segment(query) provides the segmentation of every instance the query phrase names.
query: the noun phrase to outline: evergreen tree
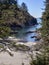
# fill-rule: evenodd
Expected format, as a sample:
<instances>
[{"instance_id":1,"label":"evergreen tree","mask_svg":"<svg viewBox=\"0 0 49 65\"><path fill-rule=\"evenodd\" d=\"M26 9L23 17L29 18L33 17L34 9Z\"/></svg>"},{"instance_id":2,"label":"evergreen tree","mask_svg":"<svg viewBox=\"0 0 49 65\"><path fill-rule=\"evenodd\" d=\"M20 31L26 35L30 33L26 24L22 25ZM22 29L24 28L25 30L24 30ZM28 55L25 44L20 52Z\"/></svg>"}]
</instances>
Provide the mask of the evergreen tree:
<instances>
[{"instance_id":1,"label":"evergreen tree","mask_svg":"<svg viewBox=\"0 0 49 65\"><path fill-rule=\"evenodd\" d=\"M10 32L10 28L5 25L4 26L5 20L3 16L3 12L4 10L2 6L5 5L0 2L0 38L4 38L8 36Z\"/></svg>"},{"instance_id":2,"label":"evergreen tree","mask_svg":"<svg viewBox=\"0 0 49 65\"><path fill-rule=\"evenodd\" d=\"M43 12L42 21L42 32L41 30L43 41L44 39L44 42L47 46L49 43L49 0L46 0L45 5L45 11Z\"/></svg>"},{"instance_id":3,"label":"evergreen tree","mask_svg":"<svg viewBox=\"0 0 49 65\"><path fill-rule=\"evenodd\" d=\"M42 19L42 24L41 33L43 41L43 42L41 50L39 50L40 54L37 53L36 56L35 60L32 56L32 59L30 65L49 65L49 0L46 0L45 3L45 11L43 12Z\"/></svg>"},{"instance_id":4,"label":"evergreen tree","mask_svg":"<svg viewBox=\"0 0 49 65\"><path fill-rule=\"evenodd\" d=\"M15 12L14 11L17 7L17 1L13 0L0 0L0 37L3 38L7 37L10 33L10 27L6 24L9 23L14 20L14 16Z\"/></svg>"},{"instance_id":5,"label":"evergreen tree","mask_svg":"<svg viewBox=\"0 0 49 65\"><path fill-rule=\"evenodd\" d=\"M25 11L27 12L28 10L26 4L24 2L21 4L21 8Z\"/></svg>"}]
</instances>

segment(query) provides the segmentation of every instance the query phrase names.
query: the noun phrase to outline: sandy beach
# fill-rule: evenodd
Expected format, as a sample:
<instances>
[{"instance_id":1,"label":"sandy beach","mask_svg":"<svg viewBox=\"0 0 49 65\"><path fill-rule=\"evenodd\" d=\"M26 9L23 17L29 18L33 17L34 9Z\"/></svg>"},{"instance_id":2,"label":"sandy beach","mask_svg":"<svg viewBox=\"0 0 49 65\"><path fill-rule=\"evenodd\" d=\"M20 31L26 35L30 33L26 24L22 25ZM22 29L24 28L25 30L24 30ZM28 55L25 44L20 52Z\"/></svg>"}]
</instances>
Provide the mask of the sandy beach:
<instances>
[{"instance_id":1,"label":"sandy beach","mask_svg":"<svg viewBox=\"0 0 49 65\"><path fill-rule=\"evenodd\" d=\"M30 55L28 55L32 52L28 51L30 52L26 51L27 52L21 51L20 50L15 52L13 51L11 51L13 55L14 56L10 56L7 52L4 52L4 51L0 53L0 65L22 65L23 62L24 64L25 65L31 65L29 64L30 62ZM33 44L32 42L28 43L30 42L26 43L19 42L15 44L19 45L18 44L24 45L23 44L30 47L36 43Z\"/></svg>"},{"instance_id":2,"label":"sandy beach","mask_svg":"<svg viewBox=\"0 0 49 65\"><path fill-rule=\"evenodd\" d=\"M0 53L0 65L22 65L23 62L24 64L25 65L29 65L30 61L30 58L27 52L26 53L18 51L16 52L12 52L13 54L12 58L7 52L4 52Z\"/></svg>"},{"instance_id":3,"label":"sandy beach","mask_svg":"<svg viewBox=\"0 0 49 65\"><path fill-rule=\"evenodd\" d=\"M12 52L13 56L11 56L6 52L1 52L0 55L0 65L22 65L23 62L24 64L25 65L31 65L29 64L31 59L29 53L31 52L29 51L30 52L26 51L27 52L21 51L20 50L15 52L13 50ZM16 42L16 45L20 44L23 45L23 44L31 48L31 46L33 50L34 48L32 46L37 44L37 42L25 42L27 43L21 42ZM17 39L13 39L15 41L17 41ZM12 39L11 37L10 40L12 40Z\"/></svg>"}]
</instances>

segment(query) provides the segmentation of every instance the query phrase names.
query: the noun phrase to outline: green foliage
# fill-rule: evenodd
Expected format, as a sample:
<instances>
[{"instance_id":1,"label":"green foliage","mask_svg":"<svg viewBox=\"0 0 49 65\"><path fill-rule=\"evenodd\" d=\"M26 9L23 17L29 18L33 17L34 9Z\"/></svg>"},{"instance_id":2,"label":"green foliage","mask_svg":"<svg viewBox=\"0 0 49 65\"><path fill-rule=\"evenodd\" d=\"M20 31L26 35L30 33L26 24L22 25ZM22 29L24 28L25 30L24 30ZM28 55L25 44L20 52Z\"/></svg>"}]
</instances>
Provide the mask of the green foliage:
<instances>
[{"instance_id":1,"label":"green foliage","mask_svg":"<svg viewBox=\"0 0 49 65\"><path fill-rule=\"evenodd\" d=\"M14 10L16 9L17 5L16 3L18 2L14 0L2 0L4 1L1 0L0 3L0 37L3 38L4 38L10 35L10 31L11 31L9 26L8 25L10 24L6 25L8 24L6 23L11 23L11 21L14 21L14 13L15 15Z\"/></svg>"},{"instance_id":2,"label":"green foliage","mask_svg":"<svg viewBox=\"0 0 49 65\"><path fill-rule=\"evenodd\" d=\"M34 56L34 54L31 54L31 60L30 65L49 65L49 45L47 46L44 45L42 48L37 51L33 51L36 52ZM42 43L42 45L43 45L43 44ZM40 45L39 44L39 46L40 46Z\"/></svg>"},{"instance_id":3,"label":"green foliage","mask_svg":"<svg viewBox=\"0 0 49 65\"><path fill-rule=\"evenodd\" d=\"M5 37L9 36L10 32L10 28L5 26L1 26L3 27L0 27L0 36L1 38L5 38Z\"/></svg>"},{"instance_id":4,"label":"green foliage","mask_svg":"<svg viewBox=\"0 0 49 65\"><path fill-rule=\"evenodd\" d=\"M49 0L46 0L45 5L45 12L43 12L42 21L42 31L41 29L42 37L43 39L45 44L48 44L49 42Z\"/></svg>"},{"instance_id":5,"label":"green foliage","mask_svg":"<svg viewBox=\"0 0 49 65\"><path fill-rule=\"evenodd\" d=\"M4 46L2 45L0 45L0 48L4 48Z\"/></svg>"},{"instance_id":6,"label":"green foliage","mask_svg":"<svg viewBox=\"0 0 49 65\"><path fill-rule=\"evenodd\" d=\"M36 58L35 59L33 57L31 58L32 59L30 65L49 65L49 53L48 50L49 48L44 50L44 51L40 51L41 52L36 54ZM42 50L43 50L43 49Z\"/></svg>"},{"instance_id":7,"label":"green foliage","mask_svg":"<svg viewBox=\"0 0 49 65\"><path fill-rule=\"evenodd\" d=\"M41 52L36 54L36 58L34 60L33 56L30 64L31 65L49 65L49 0L46 0L45 5L45 11L43 12L42 19L42 24L41 33L43 41L41 51L36 51L39 52Z\"/></svg>"}]
</instances>

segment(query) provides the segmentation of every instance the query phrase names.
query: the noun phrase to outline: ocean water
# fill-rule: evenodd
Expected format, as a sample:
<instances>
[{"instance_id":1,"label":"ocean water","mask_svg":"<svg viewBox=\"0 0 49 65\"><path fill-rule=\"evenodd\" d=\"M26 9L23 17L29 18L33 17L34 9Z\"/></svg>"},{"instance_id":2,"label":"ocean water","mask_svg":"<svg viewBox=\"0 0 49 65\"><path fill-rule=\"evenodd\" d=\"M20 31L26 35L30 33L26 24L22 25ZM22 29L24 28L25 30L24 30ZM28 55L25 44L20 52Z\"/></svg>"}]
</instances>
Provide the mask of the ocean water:
<instances>
[{"instance_id":1,"label":"ocean water","mask_svg":"<svg viewBox=\"0 0 49 65\"><path fill-rule=\"evenodd\" d=\"M38 25L26 27L26 28L19 30L19 32L20 33L16 34L16 38L19 38L25 40L23 41L31 42L35 42L35 38L31 38L32 36L36 36L38 34L36 33L31 33L25 34L26 32L31 31L35 31L40 28L42 27L41 24L41 20L39 18L37 19Z\"/></svg>"}]
</instances>

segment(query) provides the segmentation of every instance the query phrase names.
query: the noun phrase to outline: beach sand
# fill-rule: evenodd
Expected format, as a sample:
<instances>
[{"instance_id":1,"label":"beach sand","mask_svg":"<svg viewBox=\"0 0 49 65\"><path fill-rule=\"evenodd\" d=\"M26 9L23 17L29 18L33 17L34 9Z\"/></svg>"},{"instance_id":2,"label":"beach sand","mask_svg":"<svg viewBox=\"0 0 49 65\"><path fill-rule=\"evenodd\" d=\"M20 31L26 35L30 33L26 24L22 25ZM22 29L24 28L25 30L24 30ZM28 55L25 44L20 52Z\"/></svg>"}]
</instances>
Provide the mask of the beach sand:
<instances>
[{"instance_id":1,"label":"beach sand","mask_svg":"<svg viewBox=\"0 0 49 65\"><path fill-rule=\"evenodd\" d=\"M24 64L25 65L31 65L29 64L31 59L29 55L29 52L28 51L24 52L25 51L21 52L23 51L15 51L17 52L12 51L13 55L14 56L10 56L7 52L1 52L0 55L0 65L22 65L23 62ZM27 43L20 42L15 43L18 44L22 44L23 46L23 44L30 47L31 49L32 46L37 44L39 42L25 42ZM16 40L17 41L15 38L14 42Z\"/></svg>"},{"instance_id":2,"label":"beach sand","mask_svg":"<svg viewBox=\"0 0 49 65\"><path fill-rule=\"evenodd\" d=\"M29 65L30 61L30 58L28 53L27 52L25 53L21 51L16 51L18 52L12 52L13 54L13 56L11 56L6 52L1 52L0 55L0 65L22 65L23 62L24 64L25 65Z\"/></svg>"}]
</instances>

